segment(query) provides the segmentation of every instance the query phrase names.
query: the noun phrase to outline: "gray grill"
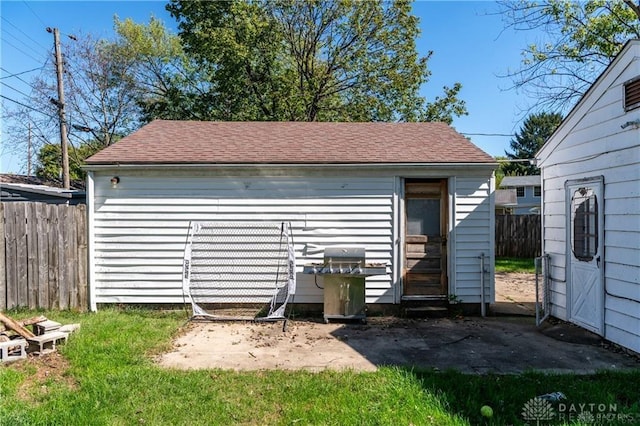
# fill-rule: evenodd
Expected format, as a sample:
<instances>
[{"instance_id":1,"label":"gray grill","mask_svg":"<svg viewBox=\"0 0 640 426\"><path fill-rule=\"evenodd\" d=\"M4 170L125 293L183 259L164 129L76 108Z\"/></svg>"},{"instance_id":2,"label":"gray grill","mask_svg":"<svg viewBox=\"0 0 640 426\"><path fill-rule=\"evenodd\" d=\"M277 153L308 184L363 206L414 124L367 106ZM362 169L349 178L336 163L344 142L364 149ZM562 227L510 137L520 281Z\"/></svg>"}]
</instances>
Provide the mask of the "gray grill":
<instances>
[{"instance_id":1,"label":"gray grill","mask_svg":"<svg viewBox=\"0 0 640 426\"><path fill-rule=\"evenodd\" d=\"M386 274L386 265L379 263L366 263L366 249L357 247L334 247L325 249L324 254L324 263L314 263L305 265L303 273L322 275L338 275L361 276L382 275Z\"/></svg>"},{"instance_id":2,"label":"gray grill","mask_svg":"<svg viewBox=\"0 0 640 426\"><path fill-rule=\"evenodd\" d=\"M324 250L324 263L307 264L304 268L305 273L323 276L324 289L324 319L326 323L331 319L355 319L366 323L365 284L365 277L372 275L383 275L387 273L385 264L375 263L366 263L366 249L357 247L332 247Z\"/></svg>"}]
</instances>

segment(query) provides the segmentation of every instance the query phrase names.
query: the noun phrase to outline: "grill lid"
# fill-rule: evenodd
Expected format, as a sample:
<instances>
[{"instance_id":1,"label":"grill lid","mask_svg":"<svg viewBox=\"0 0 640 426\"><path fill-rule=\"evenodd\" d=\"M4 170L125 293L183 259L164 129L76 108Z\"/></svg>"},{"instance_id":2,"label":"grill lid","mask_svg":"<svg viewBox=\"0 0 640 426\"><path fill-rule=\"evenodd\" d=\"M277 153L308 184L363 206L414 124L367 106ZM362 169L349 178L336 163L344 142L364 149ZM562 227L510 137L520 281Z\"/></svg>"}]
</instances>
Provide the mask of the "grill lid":
<instances>
[{"instance_id":1,"label":"grill lid","mask_svg":"<svg viewBox=\"0 0 640 426\"><path fill-rule=\"evenodd\" d=\"M362 264L365 262L366 252L364 248L358 247L331 247L325 249L324 256L325 264L335 262L346 264L350 263L353 264Z\"/></svg>"},{"instance_id":2,"label":"grill lid","mask_svg":"<svg viewBox=\"0 0 640 426\"><path fill-rule=\"evenodd\" d=\"M358 276L383 275L387 273L385 264L381 263L366 263L366 252L365 248L359 247L331 247L324 250L324 263L313 263L305 265L303 271L304 273L313 274L324 275L328 274Z\"/></svg>"}]
</instances>

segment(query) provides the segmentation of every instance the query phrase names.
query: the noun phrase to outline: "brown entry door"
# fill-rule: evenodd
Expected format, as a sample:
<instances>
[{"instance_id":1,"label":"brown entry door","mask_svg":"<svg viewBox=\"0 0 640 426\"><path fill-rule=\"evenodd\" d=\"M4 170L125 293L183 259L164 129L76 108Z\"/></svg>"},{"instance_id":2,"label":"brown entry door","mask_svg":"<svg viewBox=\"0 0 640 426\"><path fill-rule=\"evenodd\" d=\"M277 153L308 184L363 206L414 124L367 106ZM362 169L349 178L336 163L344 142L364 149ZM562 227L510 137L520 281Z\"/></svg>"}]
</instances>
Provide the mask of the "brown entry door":
<instances>
[{"instance_id":1,"label":"brown entry door","mask_svg":"<svg viewBox=\"0 0 640 426\"><path fill-rule=\"evenodd\" d=\"M404 296L446 297L448 292L446 269L447 203L447 180L415 181L407 180L405 184L405 221L404 280L403 284Z\"/></svg>"}]
</instances>

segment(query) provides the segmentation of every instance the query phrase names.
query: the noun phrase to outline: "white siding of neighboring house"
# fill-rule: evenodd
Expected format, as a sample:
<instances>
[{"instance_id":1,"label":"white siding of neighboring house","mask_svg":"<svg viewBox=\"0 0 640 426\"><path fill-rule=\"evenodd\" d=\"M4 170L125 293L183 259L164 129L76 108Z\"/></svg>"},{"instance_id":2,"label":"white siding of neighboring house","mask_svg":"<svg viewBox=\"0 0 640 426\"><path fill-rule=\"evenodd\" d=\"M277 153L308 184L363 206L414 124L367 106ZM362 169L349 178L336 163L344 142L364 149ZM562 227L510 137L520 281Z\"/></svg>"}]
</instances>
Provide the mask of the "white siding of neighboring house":
<instances>
[{"instance_id":1,"label":"white siding of neighboring house","mask_svg":"<svg viewBox=\"0 0 640 426\"><path fill-rule=\"evenodd\" d=\"M555 147L552 151L545 152L545 147L538 155L542 158L543 194L543 251L550 255L550 262L552 315L567 320L566 279L567 247L565 182L570 180L602 176L604 180L604 234L605 326L604 337L639 352L640 346L640 130L631 126L622 129L621 125L629 121L640 120L640 109L624 112L622 101L624 82L640 75L639 49L637 45L630 61L619 61L598 83L604 90L595 88L592 92L564 123L547 145Z\"/></svg>"},{"instance_id":2,"label":"white siding of neighboring house","mask_svg":"<svg viewBox=\"0 0 640 426\"><path fill-rule=\"evenodd\" d=\"M454 195L453 223L452 237L455 243L454 254L451 258L456 260L451 266L451 274L454 278L450 284L450 294L454 295L466 303L480 303L480 254L486 255L485 264L484 282L485 288L485 303L493 302L495 296L494 291L494 261L495 221L493 199L490 195L494 189L494 180L484 178L458 177L453 180Z\"/></svg>"}]
</instances>

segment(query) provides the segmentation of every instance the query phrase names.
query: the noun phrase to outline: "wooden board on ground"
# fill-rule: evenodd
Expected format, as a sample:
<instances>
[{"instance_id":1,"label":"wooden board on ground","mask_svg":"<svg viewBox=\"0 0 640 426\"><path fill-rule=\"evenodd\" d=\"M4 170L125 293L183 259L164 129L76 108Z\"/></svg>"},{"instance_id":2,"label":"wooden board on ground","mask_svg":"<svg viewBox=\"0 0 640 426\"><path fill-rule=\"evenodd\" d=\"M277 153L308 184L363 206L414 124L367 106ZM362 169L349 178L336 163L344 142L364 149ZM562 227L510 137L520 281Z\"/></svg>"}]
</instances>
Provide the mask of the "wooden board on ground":
<instances>
[{"instance_id":1,"label":"wooden board on ground","mask_svg":"<svg viewBox=\"0 0 640 426\"><path fill-rule=\"evenodd\" d=\"M9 317L1 313L0 314L0 321L8 328L14 331L23 337L27 339L35 337L35 336L32 332L21 325L16 321Z\"/></svg>"}]
</instances>

